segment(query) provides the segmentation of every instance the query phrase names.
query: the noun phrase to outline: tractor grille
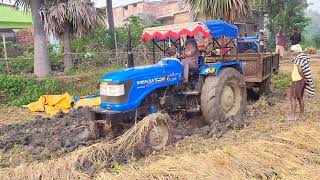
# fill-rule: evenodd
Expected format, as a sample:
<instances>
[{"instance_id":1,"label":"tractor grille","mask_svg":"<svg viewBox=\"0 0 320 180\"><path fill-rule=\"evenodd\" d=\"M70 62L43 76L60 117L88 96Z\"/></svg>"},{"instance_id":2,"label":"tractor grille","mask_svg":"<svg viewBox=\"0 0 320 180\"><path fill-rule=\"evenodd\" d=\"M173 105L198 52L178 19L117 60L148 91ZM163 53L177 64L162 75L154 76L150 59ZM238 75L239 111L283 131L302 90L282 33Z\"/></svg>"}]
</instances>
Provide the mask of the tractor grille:
<instances>
[{"instance_id":1,"label":"tractor grille","mask_svg":"<svg viewBox=\"0 0 320 180\"><path fill-rule=\"evenodd\" d=\"M132 80L128 81L119 83L115 83L111 82L108 84L113 85L119 85L124 84L125 94L120 96L109 96L101 95L101 101L104 102L112 104L119 104L126 103L128 100L129 95L132 84Z\"/></svg>"}]
</instances>

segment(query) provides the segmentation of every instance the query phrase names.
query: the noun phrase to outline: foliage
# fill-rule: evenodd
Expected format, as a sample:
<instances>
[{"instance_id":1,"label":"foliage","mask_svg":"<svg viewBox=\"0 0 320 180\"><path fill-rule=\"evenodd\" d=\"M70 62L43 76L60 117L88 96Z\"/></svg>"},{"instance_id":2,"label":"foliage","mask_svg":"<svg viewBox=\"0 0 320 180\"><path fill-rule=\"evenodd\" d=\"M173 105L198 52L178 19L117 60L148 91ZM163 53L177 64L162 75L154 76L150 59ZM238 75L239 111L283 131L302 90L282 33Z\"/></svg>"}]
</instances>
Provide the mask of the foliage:
<instances>
[{"instance_id":1,"label":"foliage","mask_svg":"<svg viewBox=\"0 0 320 180\"><path fill-rule=\"evenodd\" d=\"M309 47L313 47L317 49L320 49L320 37L319 35L315 35L313 36L305 36L302 41L302 47L305 48Z\"/></svg>"},{"instance_id":2,"label":"foliage","mask_svg":"<svg viewBox=\"0 0 320 180\"><path fill-rule=\"evenodd\" d=\"M279 73L279 74L274 76L273 83L273 87L280 89L288 89L286 88L290 87L291 83L291 78L289 74L283 73Z\"/></svg>"},{"instance_id":3,"label":"foliage","mask_svg":"<svg viewBox=\"0 0 320 180\"><path fill-rule=\"evenodd\" d=\"M249 0L219 0L221 1L215 0L186 0L186 2L190 5L191 9L191 13L192 12L198 17L205 19L209 18L213 19L217 19L221 18L226 21L229 22L233 22L239 17L245 16L251 13L251 4Z\"/></svg>"},{"instance_id":4,"label":"foliage","mask_svg":"<svg viewBox=\"0 0 320 180\"><path fill-rule=\"evenodd\" d=\"M255 2L255 6L258 12L262 14L267 13L268 17L267 27L270 32L270 36L269 41L271 47L275 47L275 36L277 32L281 29L286 35L288 39L291 35L292 29L297 28L301 33L305 29L308 24L310 19L305 16L305 11L308 5L307 0L267 0L269 1L261 0L257 0L253 2Z\"/></svg>"},{"instance_id":5,"label":"foliage","mask_svg":"<svg viewBox=\"0 0 320 180\"><path fill-rule=\"evenodd\" d=\"M114 39L110 35L108 30L103 26L98 26L98 27L89 32L86 36L82 37L78 37L74 36L72 38L71 46L75 53L82 53L87 52L91 53L96 52L102 52L106 50L110 50L113 49ZM131 16L124 20L124 23L130 24L131 29L132 41L132 47L136 47L141 45L141 41L140 39L144 28L147 27L142 19L137 16ZM120 28L115 28L115 32L117 35L118 49L127 49L128 34L128 30L124 27ZM151 25L152 27L162 25L157 21Z\"/></svg>"},{"instance_id":6,"label":"foliage","mask_svg":"<svg viewBox=\"0 0 320 180\"><path fill-rule=\"evenodd\" d=\"M7 57L11 58L9 57L15 58L23 55L25 53L23 52L28 52L32 51L32 48L30 48L23 46L19 44L14 43L10 41L7 41L6 44ZM2 42L0 45L0 58L4 58L4 49L2 45Z\"/></svg>"},{"instance_id":7,"label":"foliage","mask_svg":"<svg viewBox=\"0 0 320 180\"><path fill-rule=\"evenodd\" d=\"M33 73L34 64L33 63L33 51L29 48L25 48L25 50L21 56L16 57L12 57L12 56L8 58L9 62L9 67L11 75L12 74L20 74ZM50 45L48 49L49 49L49 52L51 68L56 71L62 71L63 69L62 56L62 51L56 52L53 50L53 46ZM1 59L0 62L0 74L2 73L6 73L6 63L5 61Z\"/></svg>"},{"instance_id":8,"label":"foliage","mask_svg":"<svg viewBox=\"0 0 320 180\"><path fill-rule=\"evenodd\" d=\"M56 1L50 1L48 5L43 7L40 11L40 13L45 24L46 29L57 37L60 37L64 33L66 26L72 27L72 33L79 35L81 35L87 32L96 25L98 21L98 17L96 9L93 2L86 0L68 0L66 1L60 0Z\"/></svg>"},{"instance_id":9,"label":"foliage","mask_svg":"<svg viewBox=\"0 0 320 180\"><path fill-rule=\"evenodd\" d=\"M45 94L59 93L60 89L60 87L64 86L53 80L51 80L37 81L33 79L15 75L0 75L0 91L4 92L4 98L1 99L2 103L7 103L15 105L23 105L36 100L42 95Z\"/></svg>"},{"instance_id":10,"label":"foliage","mask_svg":"<svg viewBox=\"0 0 320 180\"><path fill-rule=\"evenodd\" d=\"M68 79L70 80L62 79L52 79L38 80L28 77L21 76L17 75L8 75L0 74L0 93L1 97L0 100L0 104L9 104L13 105L18 106L24 105L37 100L40 96L48 94L61 94L67 92L73 95L80 96L85 95L96 94L98 90L98 80L104 72L100 72L90 75L81 77L81 82L77 79Z\"/></svg>"}]
</instances>

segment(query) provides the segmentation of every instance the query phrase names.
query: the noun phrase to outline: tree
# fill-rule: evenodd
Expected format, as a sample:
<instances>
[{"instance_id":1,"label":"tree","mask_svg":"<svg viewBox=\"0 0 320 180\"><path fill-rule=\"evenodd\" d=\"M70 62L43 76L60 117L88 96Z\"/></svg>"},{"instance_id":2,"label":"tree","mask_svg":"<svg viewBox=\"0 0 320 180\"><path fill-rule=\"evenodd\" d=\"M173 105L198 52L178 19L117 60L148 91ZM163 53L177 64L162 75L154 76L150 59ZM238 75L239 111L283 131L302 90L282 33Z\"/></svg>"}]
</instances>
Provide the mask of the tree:
<instances>
[{"instance_id":1,"label":"tree","mask_svg":"<svg viewBox=\"0 0 320 180\"><path fill-rule=\"evenodd\" d=\"M114 37L115 28L114 27L113 9L112 8L112 0L106 0L106 11L108 20L109 32L110 37Z\"/></svg>"},{"instance_id":2,"label":"tree","mask_svg":"<svg viewBox=\"0 0 320 180\"><path fill-rule=\"evenodd\" d=\"M26 10L31 8L32 16L34 27L34 74L38 77L44 77L48 75L51 71L51 68L49 58L47 42L46 34L44 30L44 27L39 14L39 10L41 6L44 2L43 0L18 0L16 1L15 2L15 6L18 7L22 7Z\"/></svg>"},{"instance_id":3,"label":"tree","mask_svg":"<svg viewBox=\"0 0 320 180\"><path fill-rule=\"evenodd\" d=\"M234 20L242 16L245 16L251 13L251 5L250 0L186 0L187 4L191 5L190 6L190 11L200 18L206 19L210 18L211 19L222 19L228 22L234 22Z\"/></svg>"},{"instance_id":4,"label":"tree","mask_svg":"<svg viewBox=\"0 0 320 180\"><path fill-rule=\"evenodd\" d=\"M308 6L307 0L255 0L255 6L259 13L268 15L268 21L266 26L270 32L269 44L273 47L275 46L275 36L277 32L281 29L285 33L287 37L290 37L292 30L296 27L301 33L305 29L308 24L310 19L305 16L305 11Z\"/></svg>"},{"instance_id":5,"label":"tree","mask_svg":"<svg viewBox=\"0 0 320 180\"><path fill-rule=\"evenodd\" d=\"M81 36L91 30L98 22L98 16L94 3L89 0L56 0L48 3L47 6L43 7L41 13L43 19L45 23L45 26L48 32L62 39L64 46L64 54L63 58L64 66L65 73L73 67L73 63L71 47L71 35L77 35Z\"/></svg>"}]
</instances>

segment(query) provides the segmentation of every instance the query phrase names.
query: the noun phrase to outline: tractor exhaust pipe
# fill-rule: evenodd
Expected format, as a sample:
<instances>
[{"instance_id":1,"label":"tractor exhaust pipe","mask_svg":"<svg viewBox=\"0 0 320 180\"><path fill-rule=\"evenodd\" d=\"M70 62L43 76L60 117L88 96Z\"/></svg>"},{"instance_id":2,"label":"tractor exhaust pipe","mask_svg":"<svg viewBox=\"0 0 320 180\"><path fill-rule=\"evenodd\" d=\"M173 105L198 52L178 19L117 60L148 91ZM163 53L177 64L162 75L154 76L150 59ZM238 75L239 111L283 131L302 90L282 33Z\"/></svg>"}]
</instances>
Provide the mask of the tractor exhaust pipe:
<instances>
[{"instance_id":1,"label":"tractor exhaust pipe","mask_svg":"<svg viewBox=\"0 0 320 180\"><path fill-rule=\"evenodd\" d=\"M127 63L129 68L134 67L134 60L132 50L132 39L131 32L131 28L129 24L126 24L128 31L128 44L127 51L128 57L128 61Z\"/></svg>"}]
</instances>

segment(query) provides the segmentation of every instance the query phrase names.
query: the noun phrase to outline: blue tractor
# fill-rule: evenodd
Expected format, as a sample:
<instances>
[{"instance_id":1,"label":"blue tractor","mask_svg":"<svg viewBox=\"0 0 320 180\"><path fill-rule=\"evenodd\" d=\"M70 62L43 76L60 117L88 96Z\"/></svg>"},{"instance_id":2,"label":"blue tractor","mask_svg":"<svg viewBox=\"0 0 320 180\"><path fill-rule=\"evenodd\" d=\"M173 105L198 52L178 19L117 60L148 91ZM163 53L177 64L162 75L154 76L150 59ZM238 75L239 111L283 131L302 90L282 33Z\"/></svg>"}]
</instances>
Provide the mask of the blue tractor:
<instances>
[{"instance_id":1,"label":"blue tractor","mask_svg":"<svg viewBox=\"0 0 320 180\"><path fill-rule=\"evenodd\" d=\"M153 42L154 62L155 60L155 47L159 48L165 57L167 50L167 46L176 47L178 51L178 58L168 57L164 58L152 65L132 67L104 75L100 80L100 89L101 101L100 108L94 111L92 117L95 123L107 122L111 124L128 124L142 119L156 112L165 112L170 115L179 112L193 113L197 112L202 114L205 121L209 124L228 121L228 118L242 115L246 107L246 89L243 66L239 61L231 60L220 60L226 55L227 51L236 51L236 44L233 40L237 39L238 31L237 27L220 20L214 20L205 22L196 22L177 25L171 25L158 27L146 28L143 33L142 38L142 42ZM221 49L229 49L223 53L218 54L208 49L202 51L198 61L199 69L190 72L189 77L189 81L187 84L183 83L183 66L181 62L183 51L183 42L185 39L192 38L199 35L203 38L210 39L210 42ZM162 148L171 141L170 128L164 123L158 123L147 135L147 145L150 151L157 150ZM217 39L228 39L230 47L221 45ZM162 132L156 136L155 132ZM97 124L94 129L99 129Z\"/></svg>"}]
</instances>

